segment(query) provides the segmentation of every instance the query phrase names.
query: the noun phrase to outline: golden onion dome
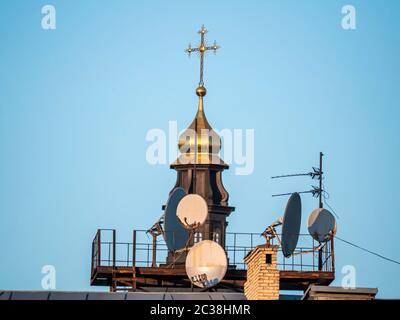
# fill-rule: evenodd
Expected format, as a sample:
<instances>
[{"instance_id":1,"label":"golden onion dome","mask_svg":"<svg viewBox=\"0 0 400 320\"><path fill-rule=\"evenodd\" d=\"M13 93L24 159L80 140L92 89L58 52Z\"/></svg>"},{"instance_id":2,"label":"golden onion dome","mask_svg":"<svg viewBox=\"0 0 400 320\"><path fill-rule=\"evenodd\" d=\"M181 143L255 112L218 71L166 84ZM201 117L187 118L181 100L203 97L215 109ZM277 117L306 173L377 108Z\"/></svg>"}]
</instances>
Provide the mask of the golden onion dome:
<instances>
[{"instance_id":1,"label":"golden onion dome","mask_svg":"<svg viewBox=\"0 0 400 320\"><path fill-rule=\"evenodd\" d=\"M183 164L191 164L195 163L196 145L197 142L197 164L210 164L225 165L225 163L220 159L218 155L221 149L221 138L213 129L208 122L204 112L203 103L203 98L206 94L206 89L204 86L200 86L196 89L196 93L199 98L198 109L195 118L187 129L179 137L178 145L181 155L172 165Z\"/></svg>"}]
</instances>

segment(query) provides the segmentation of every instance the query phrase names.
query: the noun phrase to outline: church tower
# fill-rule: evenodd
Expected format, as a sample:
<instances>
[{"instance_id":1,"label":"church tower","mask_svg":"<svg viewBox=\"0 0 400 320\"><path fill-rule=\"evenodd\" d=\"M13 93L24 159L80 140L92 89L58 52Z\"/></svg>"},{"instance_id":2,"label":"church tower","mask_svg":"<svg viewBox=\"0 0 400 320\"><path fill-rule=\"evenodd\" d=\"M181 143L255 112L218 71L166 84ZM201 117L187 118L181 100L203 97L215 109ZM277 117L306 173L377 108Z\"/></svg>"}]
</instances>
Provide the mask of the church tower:
<instances>
[{"instance_id":1,"label":"church tower","mask_svg":"<svg viewBox=\"0 0 400 320\"><path fill-rule=\"evenodd\" d=\"M177 179L174 188L181 187L188 193L193 193L198 194L204 198L208 205L208 217L205 223L195 235L194 240L195 242L206 239L213 240L225 247L227 218L235 208L228 205L229 195L222 183L222 172L230 167L218 156L221 149L221 138L212 128L205 115L203 100L207 92L203 81L204 54L210 50L216 51L220 47L215 43L211 46L206 46L204 37L207 32L203 25L199 32L201 39L198 47L192 48L191 45L185 50L189 55L194 52L199 53L200 59L200 80L196 92L198 99L198 109L194 119L190 125L182 134L179 138L178 146L180 151L180 155L176 161L169 166L177 172Z\"/></svg>"}]
</instances>

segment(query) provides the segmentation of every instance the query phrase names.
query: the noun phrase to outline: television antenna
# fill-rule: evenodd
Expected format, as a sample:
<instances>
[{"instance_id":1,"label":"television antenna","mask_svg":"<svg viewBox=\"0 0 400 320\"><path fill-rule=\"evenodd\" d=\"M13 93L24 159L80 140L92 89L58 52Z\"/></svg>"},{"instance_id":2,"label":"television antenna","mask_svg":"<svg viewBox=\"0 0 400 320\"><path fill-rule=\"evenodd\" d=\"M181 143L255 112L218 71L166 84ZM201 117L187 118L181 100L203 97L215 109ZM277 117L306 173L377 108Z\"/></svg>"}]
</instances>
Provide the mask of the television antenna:
<instances>
[{"instance_id":1,"label":"television antenna","mask_svg":"<svg viewBox=\"0 0 400 320\"><path fill-rule=\"evenodd\" d=\"M312 171L306 173L290 174L270 177L273 179L302 176L309 176L313 179L319 179L319 186L312 186L311 190L302 191L291 193L274 194L273 197L286 196L290 196L285 211L285 215L270 225L262 234L266 239L268 244L273 238L277 238L282 248L282 252L286 258L293 255L315 252L319 252L325 242L329 241L335 236L337 228L336 221L333 215L327 210L323 208L323 204L322 197L324 192L323 183L323 158L324 154L320 151L319 158L319 168L312 167ZM319 245L309 250L298 253L294 253L297 243L300 231L301 217L301 207L300 194L308 194L319 198L319 207L312 211L308 219L308 230L313 239L318 241ZM274 228L282 224L282 239L280 239Z\"/></svg>"},{"instance_id":2,"label":"television antenna","mask_svg":"<svg viewBox=\"0 0 400 320\"><path fill-rule=\"evenodd\" d=\"M312 171L305 173L293 174L274 176L270 179L284 178L288 177L309 176L313 179L318 179L319 181L319 185L317 186L312 186L311 190L296 192L299 194L305 194L310 193L314 197L318 197L319 199L319 208L323 208L323 202L322 197L324 192L323 185L322 180L323 182L323 158L324 154L320 151L319 158L319 168L313 167L312 166ZM277 197L291 195L294 193L283 193L281 194L275 194L271 196L273 197Z\"/></svg>"}]
</instances>

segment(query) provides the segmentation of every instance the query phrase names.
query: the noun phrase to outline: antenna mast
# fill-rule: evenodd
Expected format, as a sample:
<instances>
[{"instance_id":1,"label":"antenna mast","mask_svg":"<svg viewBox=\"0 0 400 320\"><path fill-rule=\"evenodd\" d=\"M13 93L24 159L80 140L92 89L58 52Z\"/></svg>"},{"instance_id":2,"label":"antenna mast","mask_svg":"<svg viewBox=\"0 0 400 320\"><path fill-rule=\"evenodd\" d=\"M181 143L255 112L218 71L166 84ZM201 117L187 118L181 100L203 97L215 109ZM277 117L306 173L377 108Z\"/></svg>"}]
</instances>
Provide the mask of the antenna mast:
<instances>
[{"instance_id":1,"label":"antenna mast","mask_svg":"<svg viewBox=\"0 0 400 320\"><path fill-rule=\"evenodd\" d=\"M319 196L319 208L323 208L322 195L323 191L322 187L323 171L323 157L324 155L321 151L320 154L320 159L319 172L320 172L319 179L319 191L320 189Z\"/></svg>"}]
</instances>

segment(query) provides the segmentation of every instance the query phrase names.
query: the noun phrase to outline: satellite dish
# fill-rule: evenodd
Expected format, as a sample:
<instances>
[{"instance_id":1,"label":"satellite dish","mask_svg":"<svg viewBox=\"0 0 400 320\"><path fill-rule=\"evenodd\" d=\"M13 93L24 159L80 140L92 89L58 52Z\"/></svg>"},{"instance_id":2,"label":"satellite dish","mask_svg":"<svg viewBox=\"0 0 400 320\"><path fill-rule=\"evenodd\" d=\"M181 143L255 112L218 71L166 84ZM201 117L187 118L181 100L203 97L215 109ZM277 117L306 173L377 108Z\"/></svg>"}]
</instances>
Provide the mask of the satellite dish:
<instances>
[{"instance_id":1,"label":"satellite dish","mask_svg":"<svg viewBox=\"0 0 400 320\"><path fill-rule=\"evenodd\" d=\"M190 229L194 227L198 227L200 225L204 224L207 218L208 214L208 206L206 202L203 197L197 194L188 194L179 202L176 215L180 221L186 228Z\"/></svg>"},{"instance_id":2,"label":"satellite dish","mask_svg":"<svg viewBox=\"0 0 400 320\"><path fill-rule=\"evenodd\" d=\"M218 284L224 278L227 268L227 258L224 249L216 242L209 240L203 240L203 241L196 243L190 250L186 258L186 273L193 284L201 288L209 288Z\"/></svg>"},{"instance_id":3,"label":"satellite dish","mask_svg":"<svg viewBox=\"0 0 400 320\"><path fill-rule=\"evenodd\" d=\"M282 224L282 228L281 245L284 257L288 257L291 256L296 248L299 236L301 221L301 199L299 193L293 193L288 200L287 204L283 218Z\"/></svg>"},{"instance_id":4,"label":"satellite dish","mask_svg":"<svg viewBox=\"0 0 400 320\"><path fill-rule=\"evenodd\" d=\"M179 202L185 197L186 193L183 188L178 187L172 191L166 205L165 211L164 222L164 230L163 234L168 249L172 251L178 250L185 247L188 241L189 237L189 233L182 225L177 218L176 213Z\"/></svg>"},{"instance_id":5,"label":"satellite dish","mask_svg":"<svg viewBox=\"0 0 400 320\"><path fill-rule=\"evenodd\" d=\"M308 230L311 236L317 241L321 243L329 241L336 233L337 226L335 217L333 216L331 212L323 208L318 208L313 210L308 219Z\"/></svg>"}]
</instances>

